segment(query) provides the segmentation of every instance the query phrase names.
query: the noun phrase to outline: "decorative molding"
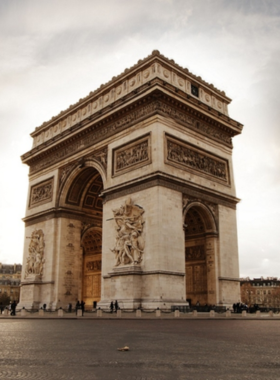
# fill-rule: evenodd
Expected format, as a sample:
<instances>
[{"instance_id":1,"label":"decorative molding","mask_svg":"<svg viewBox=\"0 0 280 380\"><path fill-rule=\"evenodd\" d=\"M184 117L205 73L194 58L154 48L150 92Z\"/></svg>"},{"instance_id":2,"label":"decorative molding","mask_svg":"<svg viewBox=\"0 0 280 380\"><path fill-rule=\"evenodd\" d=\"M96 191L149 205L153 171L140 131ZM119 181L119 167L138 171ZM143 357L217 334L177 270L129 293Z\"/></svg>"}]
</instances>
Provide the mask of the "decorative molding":
<instances>
[{"instance_id":1,"label":"decorative molding","mask_svg":"<svg viewBox=\"0 0 280 380\"><path fill-rule=\"evenodd\" d=\"M188 105L173 99L156 88L153 93L125 108L94 124L88 124L88 129L76 133L72 132L68 139L61 142L57 142L57 145L48 147L48 149L41 152L36 149L22 156L23 162L30 165L30 173L32 174L41 170L46 167L56 163L101 141L153 115L158 114L164 117L170 117L184 126L206 136L231 148L232 148L231 138L235 133L231 129L211 118L211 115L202 117L208 121L199 120L202 116L200 112L193 109Z\"/></svg>"},{"instance_id":2,"label":"decorative molding","mask_svg":"<svg viewBox=\"0 0 280 380\"><path fill-rule=\"evenodd\" d=\"M165 144L166 150L165 163L194 173L199 175L211 177L211 179L229 185L229 168L228 161L224 159L192 145L170 136L166 134L165 139Z\"/></svg>"},{"instance_id":3,"label":"decorative molding","mask_svg":"<svg viewBox=\"0 0 280 380\"><path fill-rule=\"evenodd\" d=\"M35 207L45 203L51 202L53 197L53 191L54 177L50 178L50 179L43 181L38 184L32 186L30 191L29 208Z\"/></svg>"},{"instance_id":4,"label":"decorative molding","mask_svg":"<svg viewBox=\"0 0 280 380\"><path fill-rule=\"evenodd\" d=\"M119 175L131 170L147 165L151 163L151 139L150 134L114 149L113 150L112 177L113 176Z\"/></svg>"},{"instance_id":5,"label":"decorative molding","mask_svg":"<svg viewBox=\"0 0 280 380\"><path fill-rule=\"evenodd\" d=\"M162 186L182 193L190 197L203 199L203 200L211 203L218 204L234 209L236 209L236 204L240 201L237 197L228 196L222 193L218 194L219 193L214 194L209 190L205 188L201 188L195 187L192 183L183 181L175 177L166 176L165 173L157 172L152 175L148 177L144 177L136 181L125 183L120 187L113 188L103 191L102 196L104 198L104 202L124 196L127 196L136 192L142 191L150 188L156 186Z\"/></svg>"},{"instance_id":6,"label":"decorative molding","mask_svg":"<svg viewBox=\"0 0 280 380\"><path fill-rule=\"evenodd\" d=\"M191 92L191 85L194 84L200 88L198 100L203 104L216 110L223 115L228 115L227 106L231 100L224 93L218 90L211 84L210 85L201 79L175 63L162 55L158 51L154 51L151 55L140 61L135 65L99 88L67 109L35 129L32 134L33 140L33 147L39 146L45 142L55 138L61 133L68 130L76 124L90 118L126 95L136 93L145 84L150 82L155 79L161 79L163 83L173 87L177 91L187 94L190 98L194 98Z\"/></svg>"}]
</instances>

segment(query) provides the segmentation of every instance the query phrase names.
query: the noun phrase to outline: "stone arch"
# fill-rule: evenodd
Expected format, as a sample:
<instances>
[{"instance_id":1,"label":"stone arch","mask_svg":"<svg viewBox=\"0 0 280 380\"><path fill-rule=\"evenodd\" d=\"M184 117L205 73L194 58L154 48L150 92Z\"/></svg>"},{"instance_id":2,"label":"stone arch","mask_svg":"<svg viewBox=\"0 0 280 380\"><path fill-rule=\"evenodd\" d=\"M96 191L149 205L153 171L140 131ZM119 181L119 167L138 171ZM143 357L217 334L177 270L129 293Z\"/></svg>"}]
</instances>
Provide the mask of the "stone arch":
<instances>
[{"instance_id":1,"label":"stone arch","mask_svg":"<svg viewBox=\"0 0 280 380\"><path fill-rule=\"evenodd\" d=\"M101 281L102 259L102 229L98 227L94 226L87 226L84 230L81 235L81 245L83 249L82 287L82 297L87 306L87 307L96 306L97 302L99 302L101 297Z\"/></svg>"},{"instance_id":2,"label":"stone arch","mask_svg":"<svg viewBox=\"0 0 280 380\"><path fill-rule=\"evenodd\" d=\"M97 160L92 158L88 159L83 159L73 164L70 164L64 169L64 173L62 172L59 179L59 188L57 200L56 205L57 207L61 206L65 206L65 200L72 184L75 179L81 172L89 168L92 168L92 173L94 169L100 176L104 185L106 182L106 173L103 167Z\"/></svg>"},{"instance_id":3,"label":"stone arch","mask_svg":"<svg viewBox=\"0 0 280 380\"><path fill-rule=\"evenodd\" d=\"M185 219L187 214L190 209L195 209L200 214L203 219L204 224L206 233L209 233L218 234L218 231L217 222L213 213L208 206L203 203L199 201L191 201L184 207L183 214L183 222L185 226Z\"/></svg>"},{"instance_id":4,"label":"stone arch","mask_svg":"<svg viewBox=\"0 0 280 380\"><path fill-rule=\"evenodd\" d=\"M57 201L57 208L62 211L62 215L66 214L71 220L78 220L79 235L75 245L80 247L79 276L76 280L78 283L79 290L78 299L84 301L86 309L91 310L94 304L98 303L101 297L101 281L102 259L102 235L103 213L103 201L100 195L103 190L105 174L103 170L100 170L100 166L93 159L88 160L82 160L78 163L72 166L61 184L61 187Z\"/></svg>"},{"instance_id":5,"label":"stone arch","mask_svg":"<svg viewBox=\"0 0 280 380\"><path fill-rule=\"evenodd\" d=\"M185 263L186 285L186 298L193 306L199 303L199 307L203 307L216 304L217 300L217 289L216 274L218 270L217 266L218 261L217 258L218 256L216 240L218 239L218 229L214 214L208 206L199 201L192 201L185 207L183 212L184 220L185 246Z\"/></svg>"}]
</instances>

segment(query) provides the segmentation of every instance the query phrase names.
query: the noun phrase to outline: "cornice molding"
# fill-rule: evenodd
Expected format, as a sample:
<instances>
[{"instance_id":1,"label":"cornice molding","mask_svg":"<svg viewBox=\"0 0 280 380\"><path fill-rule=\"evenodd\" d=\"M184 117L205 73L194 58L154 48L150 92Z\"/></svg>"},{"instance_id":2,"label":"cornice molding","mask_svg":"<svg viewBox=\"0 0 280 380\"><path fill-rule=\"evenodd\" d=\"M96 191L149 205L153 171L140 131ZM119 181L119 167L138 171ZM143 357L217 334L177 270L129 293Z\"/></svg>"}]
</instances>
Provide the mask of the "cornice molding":
<instances>
[{"instance_id":1,"label":"cornice molding","mask_svg":"<svg viewBox=\"0 0 280 380\"><path fill-rule=\"evenodd\" d=\"M34 139L33 148L41 144L54 138L75 125L97 114L108 106L112 106L115 101L123 99L128 94L137 92L142 85L148 83L156 78L163 80L166 84L174 86L176 91L180 91L192 98L207 106L216 110L221 114L228 116L227 106L232 100L226 96L224 92L218 90L212 84L208 84L199 77L189 72L189 70L181 67L172 60L165 57L156 50L152 54L145 58L129 69L127 69L121 74L104 85L102 85L96 90L67 109L35 129L31 135ZM193 96L191 88L194 84L199 90L198 96Z\"/></svg>"},{"instance_id":2,"label":"cornice molding","mask_svg":"<svg viewBox=\"0 0 280 380\"><path fill-rule=\"evenodd\" d=\"M152 187L161 186L180 192L184 195L187 195L194 198L199 198L205 201L231 208L236 210L236 205L241 199L215 191L215 193L211 190L191 183L180 179L177 177L173 177L162 172L156 172L151 175L130 181L114 187L103 190L101 195L104 199L104 202L132 194L136 192L145 190Z\"/></svg>"},{"instance_id":3,"label":"cornice molding","mask_svg":"<svg viewBox=\"0 0 280 380\"><path fill-rule=\"evenodd\" d=\"M71 134L61 136L45 144L41 148L37 147L22 156L22 162L31 166L30 173L32 174L59 161L100 142L119 132L156 114L172 119L183 126L225 145L232 148L231 138L236 134L241 133L241 129L232 121L217 121L214 116L204 113L199 109L182 100L182 98L174 99L172 94L165 88L160 88L156 82L151 85L150 92L136 99L128 105L123 105L110 114L96 120L88 120L87 125L72 130Z\"/></svg>"}]
</instances>

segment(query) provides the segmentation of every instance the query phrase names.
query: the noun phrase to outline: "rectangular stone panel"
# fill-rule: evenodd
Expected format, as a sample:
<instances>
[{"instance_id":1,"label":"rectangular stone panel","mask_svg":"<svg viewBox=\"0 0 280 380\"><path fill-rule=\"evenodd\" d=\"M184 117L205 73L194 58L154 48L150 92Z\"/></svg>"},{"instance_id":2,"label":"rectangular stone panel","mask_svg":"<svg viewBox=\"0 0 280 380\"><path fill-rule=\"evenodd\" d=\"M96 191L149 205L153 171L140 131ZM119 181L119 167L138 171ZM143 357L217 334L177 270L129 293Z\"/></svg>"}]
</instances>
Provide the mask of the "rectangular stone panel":
<instances>
[{"instance_id":1,"label":"rectangular stone panel","mask_svg":"<svg viewBox=\"0 0 280 380\"><path fill-rule=\"evenodd\" d=\"M30 194L29 204L29 208L35 207L48 202L52 201L53 193L54 177L53 177L49 179L41 182L31 187Z\"/></svg>"},{"instance_id":2,"label":"rectangular stone panel","mask_svg":"<svg viewBox=\"0 0 280 380\"><path fill-rule=\"evenodd\" d=\"M129 171L133 170L137 168L151 163L151 141L150 134L149 134L139 139L135 140L128 144L123 145L113 150L113 155L112 176L120 175Z\"/></svg>"},{"instance_id":3,"label":"rectangular stone panel","mask_svg":"<svg viewBox=\"0 0 280 380\"><path fill-rule=\"evenodd\" d=\"M229 175L229 168L228 161L222 158L208 152L189 143L185 142L166 134L165 137L165 161L167 164L175 166L198 175L209 177L213 180L229 185L230 184Z\"/></svg>"}]
</instances>

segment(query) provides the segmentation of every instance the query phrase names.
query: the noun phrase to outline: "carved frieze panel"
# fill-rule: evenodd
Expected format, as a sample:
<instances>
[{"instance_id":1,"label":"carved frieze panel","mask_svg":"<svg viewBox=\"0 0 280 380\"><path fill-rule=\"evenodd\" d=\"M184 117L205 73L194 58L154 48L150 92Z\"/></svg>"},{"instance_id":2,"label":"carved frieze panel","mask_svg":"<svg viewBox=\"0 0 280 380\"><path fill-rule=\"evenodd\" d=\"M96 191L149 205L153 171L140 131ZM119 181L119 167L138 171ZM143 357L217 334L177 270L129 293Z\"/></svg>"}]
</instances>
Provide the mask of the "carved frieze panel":
<instances>
[{"instance_id":1,"label":"carved frieze panel","mask_svg":"<svg viewBox=\"0 0 280 380\"><path fill-rule=\"evenodd\" d=\"M49 179L33 186L32 186L30 191L29 208L35 207L41 204L46 203L52 201L53 193L53 189L54 179L53 177Z\"/></svg>"},{"instance_id":2,"label":"carved frieze panel","mask_svg":"<svg viewBox=\"0 0 280 380\"><path fill-rule=\"evenodd\" d=\"M132 203L131 199L129 197L124 204L120 206L120 208L113 210L114 217L116 225L116 234L115 247L111 250L115 255L116 262L114 266L140 264L142 260L142 256L144 252L144 240L142 235L144 222L143 217L144 209L138 205Z\"/></svg>"},{"instance_id":3,"label":"carved frieze panel","mask_svg":"<svg viewBox=\"0 0 280 380\"><path fill-rule=\"evenodd\" d=\"M30 238L31 240L29 246L27 260L26 258L25 278L29 277L33 275L33 277L41 278L43 274L43 268L45 261L44 257L44 253L45 243L43 230L39 229L40 230L34 230Z\"/></svg>"},{"instance_id":4,"label":"carved frieze panel","mask_svg":"<svg viewBox=\"0 0 280 380\"><path fill-rule=\"evenodd\" d=\"M199 175L210 177L212 179L223 183L229 185L229 174L228 161L196 147L190 144L174 138L166 134L166 158L165 162L168 164L179 167Z\"/></svg>"},{"instance_id":5,"label":"carved frieze panel","mask_svg":"<svg viewBox=\"0 0 280 380\"><path fill-rule=\"evenodd\" d=\"M126 172L151 163L151 156L150 147L151 143L150 134L139 139L135 140L128 144L126 144L113 150L113 166L112 164L113 171L112 176L119 175Z\"/></svg>"},{"instance_id":6,"label":"carved frieze panel","mask_svg":"<svg viewBox=\"0 0 280 380\"><path fill-rule=\"evenodd\" d=\"M205 249L204 245L196 245L198 246L186 247L185 250L185 261L187 262L194 261L205 260L206 256L205 255Z\"/></svg>"},{"instance_id":7,"label":"carved frieze panel","mask_svg":"<svg viewBox=\"0 0 280 380\"><path fill-rule=\"evenodd\" d=\"M86 270L92 272L100 272L101 270L101 260L96 260L92 261L88 261L86 264Z\"/></svg>"}]
</instances>

